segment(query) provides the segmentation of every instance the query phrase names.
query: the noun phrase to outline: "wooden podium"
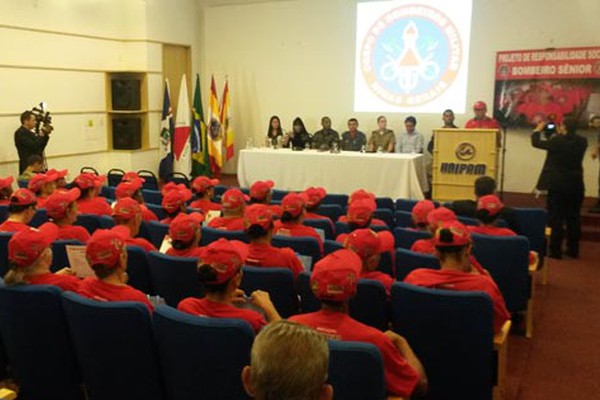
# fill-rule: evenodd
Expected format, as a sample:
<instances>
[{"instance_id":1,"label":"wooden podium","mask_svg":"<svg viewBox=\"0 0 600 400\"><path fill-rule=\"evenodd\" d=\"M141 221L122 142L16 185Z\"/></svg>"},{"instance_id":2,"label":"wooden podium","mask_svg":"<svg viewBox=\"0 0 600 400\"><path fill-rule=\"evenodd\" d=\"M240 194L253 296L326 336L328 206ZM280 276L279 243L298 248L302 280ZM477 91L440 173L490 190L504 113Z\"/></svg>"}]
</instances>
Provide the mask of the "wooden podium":
<instances>
[{"instance_id":1,"label":"wooden podium","mask_svg":"<svg viewBox=\"0 0 600 400\"><path fill-rule=\"evenodd\" d=\"M436 129L432 131L435 136L435 144L433 153L432 198L438 201L448 201L464 199L474 199L474 182L478 177L486 175L497 179L498 152L497 145L497 130L493 129Z\"/></svg>"}]
</instances>

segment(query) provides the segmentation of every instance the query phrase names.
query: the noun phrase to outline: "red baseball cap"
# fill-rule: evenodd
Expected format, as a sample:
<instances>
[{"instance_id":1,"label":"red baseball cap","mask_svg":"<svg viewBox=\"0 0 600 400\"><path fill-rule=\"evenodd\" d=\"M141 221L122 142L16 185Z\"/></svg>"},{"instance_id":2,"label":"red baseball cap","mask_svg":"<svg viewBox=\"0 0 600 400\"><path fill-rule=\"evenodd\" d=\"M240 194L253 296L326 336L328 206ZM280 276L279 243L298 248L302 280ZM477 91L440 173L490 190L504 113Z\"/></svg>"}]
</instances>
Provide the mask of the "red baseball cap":
<instances>
[{"instance_id":1,"label":"red baseball cap","mask_svg":"<svg viewBox=\"0 0 600 400\"><path fill-rule=\"evenodd\" d=\"M258 181L253 183L250 188L250 197L257 200L261 200L265 199L271 190L274 186L274 182L271 180L264 181Z\"/></svg>"},{"instance_id":2,"label":"red baseball cap","mask_svg":"<svg viewBox=\"0 0 600 400\"><path fill-rule=\"evenodd\" d=\"M372 193L368 192L363 189L359 189L352 193L349 198L349 204L353 203L355 201L365 199L369 199L375 201L376 196Z\"/></svg>"},{"instance_id":3,"label":"red baseball cap","mask_svg":"<svg viewBox=\"0 0 600 400\"><path fill-rule=\"evenodd\" d=\"M451 210L442 206L435 209L428 213L427 217L427 221L429 225L433 231L437 230L440 225L444 222L452 221L457 220L456 214Z\"/></svg>"},{"instance_id":4,"label":"red baseball cap","mask_svg":"<svg viewBox=\"0 0 600 400\"><path fill-rule=\"evenodd\" d=\"M74 179L75 184L80 188L85 189L95 187L101 187L104 182L106 178L104 175L97 175L90 173L83 173L79 175Z\"/></svg>"},{"instance_id":5,"label":"red baseball cap","mask_svg":"<svg viewBox=\"0 0 600 400\"><path fill-rule=\"evenodd\" d=\"M42 188L44 184L56 181L58 178L58 174L42 173L38 173L32 177L29 181L28 185L28 189L35 193L39 192Z\"/></svg>"},{"instance_id":6,"label":"red baseball cap","mask_svg":"<svg viewBox=\"0 0 600 400\"><path fill-rule=\"evenodd\" d=\"M381 253L381 241L377 233L370 229L357 229L350 233L346 238L344 242L344 247L355 252L363 261L375 254Z\"/></svg>"},{"instance_id":7,"label":"red baseball cap","mask_svg":"<svg viewBox=\"0 0 600 400\"><path fill-rule=\"evenodd\" d=\"M79 198L81 192L78 188L74 188L67 191L57 191L52 194L48 196L47 200L45 204L46 212L48 216L54 219L61 219L65 217L68 208L70 204L74 202Z\"/></svg>"},{"instance_id":8,"label":"red baseball cap","mask_svg":"<svg viewBox=\"0 0 600 400\"><path fill-rule=\"evenodd\" d=\"M117 232L111 230L99 229L93 233L86 246L86 257L90 266L91 266L100 264L115 268L121 255L125 249L125 242L122 236Z\"/></svg>"},{"instance_id":9,"label":"red baseball cap","mask_svg":"<svg viewBox=\"0 0 600 400\"><path fill-rule=\"evenodd\" d=\"M13 235L8 244L8 257L9 261L15 264L19 267L27 267L33 264L40 256L56 239L58 235L58 227L54 224L50 223L46 223L38 229L32 228L22 231L17 232Z\"/></svg>"},{"instance_id":10,"label":"red baseball cap","mask_svg":"<svg viewBox=\"0 0 600 400\"><path fill-rule=\"evenodd\" d=\"M136 178L126 181L121 181L117 186L115 190L115 195L117 199L128 197L132 197L142 186L143 182L141 178Z\"/></svg>"},{"instance_id":11,"label":"red baseball cap","mask_svg":"<svg viewBox=\"0 0 600 400\"><path fill-rule=\"evenodd\" d=\"M223 195L221 201L222 207L226 209L236 209L242 206L245 202L251 199L237 188L231 188L226 191Z\"/></svg>"},{"instance_id":12,"label":"red baseball cap","mask_svg":"<svg viewBox=\"0 0 600 400\"><path fill-rule=\"evenodd\" d=\"M253 204L245 209L244 214L244 224L246 229L253 225L258 225L267 230L272 226L274 215L273 211L271 206L266 205L262 204Z\"/></svg>"},{"instance_id":13,"label":"red baseball cap","mask_svg":"<svg viewBox=\"0 0 600 400\"><path fill-rule=\"evenodd\" d=\"M123 197L118 200L114 205L112 215L115 218L119 218L123 220L129 220L133 218L137 215L141 215L141 209L138 202L128 197Z\"/></svg>"},{"instance_id":14,"label":"red baseball cap","mask_svg":"<svg viewBox=\"0 0 600 400\"><path fill-rule=\"evenodd\" d=\"M121 181L122 182L127 182L129 181L140 180L142 184L143 183L145 182L145 179L141 177L140 177L138 173L133 171L129 171L131 172L127 172L122 176Z\"/></svg>"},{"instance_id":15,"label":"red baseball cap","mask_svg":"<svg viewBox=\"0 0 600 400\"><path fill-rule=\"evenodd\" d=\"M67 169L59 170L52 168L47 171L47 174L54 174L58 177L55 179L61 179L65 178L68 173L68 171Z\"/></svg>"},{"instance_id":16,"label":"red baseball cap","mask_svg":"<svg viewBox=\"0 0 600 400\"><path fill-rule=\"evenodd\" d=\"M449 221L443 222L439 229L435 233L433 240L434 246L438 247L459 246L463 246L471 243L471 235L468 229L463 224L456 220L454 221Z\"/></svg>"},{"instance_id":17,"label":"red baseball cap","mask_svg":"<svg viewBox=\"0 0 600 400\"><path fill-rule=\"evenodd\" d=\"M14 177L13 176L9 176L5 178L0 178L0 189L4 189L10 187L14 181Z\"/></svg>"},{"instance_id":18,"label":"red baseball cap","mask_svg":"<svg viewBox=\"0 0 600 400\"><path fill-rule=\"evenodd\" d=\"M364 199L356 200L350 203L347 213L347 221L351 223L355 223L361 226L367 224L376 208L376 204L374 200L365 198Z\"/></svg>"},{"instance_id":19,"label":"red baseball cap","mask_svg":"<svg viewBox=\"0 0 600 400\"><path fill-rule=\"evenodd\" d=\"M300 194L296 193L288 193L282 200L281 205L283 213L287 212L290 213L293 218L298 217L302 212L305 206L305 203L303 198Z\"/></svg>"},{"instance_id":20,"label":"red baseball cap","mask_svg":"<svg viewBox=\"0 0 600 400\"><path fill-rule=\"evenodd\" d=\"M204 215L199 213L184 214L180 213L174 218L169 227L169 234L172 239L184 242L190 242L194 237L197 231L201 229L201 225L204 220Z\"/></svg>"},{"instance_id":21,"label":"red baseball cap","mask_svg":"<svg viewBox=\"0 0 600 400\"><path fill-rule=\"evenodd\" d=\"M325 189L321 187L309 187L300 195L302 195L306 205L306 207L311 208L317 206L325 197L327 193Z\"/></svg>"},{"instance_id":22,"label":"red baseball cap","mask_svg":"<svg viewBox=\"0 0 600 400\"><path fill-rule=\"evenodd\" d=\"M483 196L478 199L477 206L477 210L487 210L490 216L495 216L501 211L504 206L503 204L497 196L492 194L493 195L489 195Z\"/></svg>"},{"instance_id":23,"label":"red baseball cap","mask_svg":"<svg viewBox=\"0 0 600 400\"><path fill-rule=\"evenodd\" d=\"M168 191L164 196L162 202L162 208L166 210L168 213L172 213L179 209L180 207L192 198L192 194L190 190L186 188L183 184L184 188L176 188Z\"/></svg>"},{"instance_id":24,"label":"red baseball cap","mask_svg":"<svg viewBox=\"0 0 600 400\"><path fill-rule=\"evenodd\" d=\"M357 254L350 250L346 249L342 249L334 252L328 255L315 264L310 280L311 288L314 294L318 299L339 302L348 301L356 292L357 284L362 267L362 260Z\"/></svg>"},{"instance_id":25,"label":"red baseball cap","mask_svg":"<svg viewBox=\"0 0 600 400\"><path fill-rule=\"evenodd\" d=\"M435 204L430 200L421 200L415 204L412 210L412 215L413 219L416 224L427 224L427 215L435 209Z\"/></svg>"},{"instance_id":26,"label":"red baseball cap","mask_svg":"<svg viewBox=\"0 0 600 400\"><path fill-rule=\"evenodd\" d=\"M476 110L487 110L487 106L485 102L481 101L478 101L473 104L473 109Z\"/></svg>"},{"instance_id":27,"label":"red baseball cap","mask_svg":"<svg viewBox=\"0 0 600 400\"><path fill-rule=\"evenodd\" d=\"M215 186L219 184L221 182L217 179L210 179L209 177L205 176L198 176L198 177L194 179L192 183L192 187L194 191L199 193L204 192L208 189Z\"/></svg>"},{"instance_id":28,"label":"red baseball cap","mask_svg":"<svg viewBox=\"0 0 600 400\"><path fill-rule=\"evenodd\" d=\"M184 190L188 188L183 184L176 184L173 182L169 182L163 186L161 192L164 195L173 190Z\"/></svg>"},{"instance_id":29,"label":"red baseball cap","mask_svg":"<svg viewBox=\"0 0 600 400\"><path fill-rule=\"evenodd\" d=\"M200 256L201 264L210 266L216 273L216 280L209 283L216 284L220 284L226 282L238 273L243 265L248 254L248 249L245 243L238 241L229 241L223 238L221 238L205 247Z\"/></svg>"},{"instance_id":30,"label":"red baseball cap","mask_svg":"<svg viewBox=\"0 0 600 400\"><path fill-rule=\"evenodd\" d=\"M28 205L37 204L37 199L34 193L27 189L20 188L13 192L10 198L10 204L17 205Z\"/></svg>"}]
</instances>

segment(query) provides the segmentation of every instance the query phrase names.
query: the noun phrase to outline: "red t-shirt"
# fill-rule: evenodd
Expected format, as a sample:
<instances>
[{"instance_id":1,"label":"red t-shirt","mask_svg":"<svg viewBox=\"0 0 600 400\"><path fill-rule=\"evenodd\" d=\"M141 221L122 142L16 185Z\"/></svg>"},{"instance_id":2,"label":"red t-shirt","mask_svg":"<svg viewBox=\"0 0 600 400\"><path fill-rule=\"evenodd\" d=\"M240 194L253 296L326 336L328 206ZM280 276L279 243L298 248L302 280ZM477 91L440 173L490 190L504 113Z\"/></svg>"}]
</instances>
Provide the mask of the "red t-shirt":
<instances>
[{"instance_id":1,"label":"red t-shirt","mask_svg":"<svg viewBox=\"0 0 600 400\"><path fill-rule=\"evenodd\" d=\"M0 231L9 232L17 232L27 230L31 227L21 222L15 221L6 220L4 223L0 224Z\"/></svg>"},{"instance_id":2,"label":"red t-shirt","mask_svg":"<svg viewBox=\"0 0 600 400\"><path fill-rule=\"evenodd\" d=\"M298 237L312 237L316 239L319 245L321 255L323 255L324 250L323 246L323 241L319 235L314 228L300 224L296 223L284 223L279 220L274 223L273 235L276 235Z\"/></svg>"},{"instance_id":3,"label":"red t-shirt","mask_svg":"<svg viewBox=\"0 0 600 400\"><path fill-rule=\"evenodd\" d=\"M374 270L376 271L362 271L359 278L366 279L371 279L376 280L382 283L385 289L387 295L390 296L392 283L393 284L396 280L389 275L380 271Z\"/></svg>"},{"instance_id":4,"label":"red t-shirt","mask_svg":"<svg viewBox=\"0 0 600 400\"><path fill-rule=\"evenodd\" d=\"M486 116L482 119L477 119L473 118L467 121L465 128L470 129L499 129L500 127L498 122L494 119Z\"/></svg>"},{"instance_id":5,"label":"red t-shirt","mask_svg":"<svg viewBox=\"0 0 600 400\"><path fill-rule=\"evenodd\" d=\"M208 222L208 227L225 230L232 231L240 231L244 230L244 221L243 217L236 217L232 218L222 217L217 217Z\"/></svg>"},{"instance_id":6,"label":"red t-shirt","mask_svg":"<svg viewBox=\"0 0 600 400\"><path fill-rule=\"evenodd\" d=\"M289 268L293 273L295 278L305 269L293 250L290 248L278 248L266 243L252 243L248 245L249 252L245 264L250 266L271 267L276 267Z\"/></svg>"},{"instance_id":7,"label":"red t-shirt","mask_svg":"<svg viewBox=\"0 0 600 400\"><path fill-rule=\"evenodd\" d=\"M418 374L406 361L398 349L381 331L361 323L353 319L345 313L322 310L317 312L292 316L288 320L312 327L330 338L345 341L354 341L372 343L380 350L383 359L386 387L389 394L405 398L409 398L419 380Z\"/></svg>"},{"instance_id":8,"label":"red t-shirt","mask_svg":"<svg viewBox=\"0 0 600 400\"><path fill-rule=\"evenodd\" d=\"M144 221L158 221L158 218L153 211L152 211L144 204L140 204L141 214L143 222Z\"/></svg>"},{"instance_id":9,"label":"red t-shirt","mask_svg":"<svg viewBox=\"0 0 600 400\"><path fill-rule=\"evenodd\" d=\"M218 211L222 210L222 205L217 203L212 202L209 200L204 199L201 199L194 201L190 204L190 208L198 209L202 211L205 215L208 211Z\"/></svg>"},{"instance_id":10,"label":"red t-shirt","mask_svg":"<svg viewBox=\"0 0 600 400\"><path fill-rule=\"evenodd\" d=\"M516 236L516 233L510 229L506 228L492 226L484 225L479 226L468 226L469 231L473 233L484 235L493 236Z\"/></svg>"},{"instance_id":11,"label":"red t-shirt","mask_svg":"<svg viewBox=\"0 0 600 400\"><path fill-rule=\"evenodd\" d=\"M419 253L435 255L436 251L435 252L435 247L433 243L433 239L420 239L416 241L415 241L411 247L410 249L411 251Z\"/></svg>"},{"instance_id":12,"label":"red t-shirt","mask_svg":"<svg viewBox=\"0 0 600 400\"><path fill-rule=\"evenodd\" d=\"M123 237L126 245L137 246L142 248L148 252L157 250L156 247L147 240L143 238L135 238L131 237L131 233L129 229L125 226L121 225L118 225L110 230L116 231L119 235Z\"/></svg>"},{"instance_id":13,"label":"red t-shirt","mask_svg":"<svg viewBox=\"0 0 600 400\"><path fill-rule=\"evenodd\" d=\"M492 298L494 318L494 333L499 332L503 325L510 317L505 305L504 299L497 286L491 277L481 274L474 274L460 271L444 269L440 270L435 270L423 268L412 271L404 280L404 282L411 284L428 288L462 291L479 291L487 293Z\"/></svg>"},{"instance_id":14,"label":"red t-shirt","mask_svg":"<svg viewBox=\"0 0 600 400\"><path fill-rule=\"evenodd\" d=\"M37 196L37 208L45 208L45 204L46 204L48 197L43 197Z\"/></svg>"},{"instance_id":15,"label":"red t-shirt","mask_svg":"<svg viewBox=\"0 0 600 400\"><path fill-rule=\"evenodd\" d=\"M128 285L116 285L105 282L97 278L89 277L81 282L78 292L81 296L100 301L110 302L111 301L133 301L142 303L146 305L150 311L153 311L153 306L150 302L145 294L138 290Z\"/></svg>"},{"instance_id":16,"label":"red t-shirt","mask_svg":"<svg viewBox=\"0 0 600 400\"><path fill-rule=\"evenodd\" d=\"M375 218L372 218L371 221L370 226L376 225L379 226L387 226L387 225L383 220ZM344 215L339 217L338 222L341 222L348 223L348 220L346 215Z\"/></svg>"},{"instance_id":17,"label":"red t-shirt","mask_svg":"<svg viewBox=\"0 0 600 400\"><path fill-rule=\"evenodd\" d=\"M56 274L50 272L46 273L26 276L25 279L29 284L38 285L54 285L59 287L65 291L70 291L77 292L79 289L82 281L78 278L76 276L63 274Z\"/></svg>"},{"instance_id":18,"label":"red t-shirt","mask_svg":"<svg viewBox=\"0 0 600 400\"><path fill-rule=\"evenodd\" d=\"M170 256L185 257L196 258L200 258L200 255L203 249L202 247L195 247L191 248L180 250L173 248L169 248L166 252L166 254Z\"/></svg>"},{"instance_id":19,"label":"red t-shirt","mask_svg":"<svg viewBox=\"0 0 600 400\"><path fill-rule=\"evenodd\" d=\"M84 244L89 240L90 236L89 232L84 228L80 226L68 225L57 225L52 222L48 222L41 226L48 224L53 224L57 226L58 230L58 235L56 240L78 240Z\"/></svg>"},{"instance_id":20,"label":"red t-shirt","mask_svg":"<svg viewBox=\"0 0 600 400\"><path fill-rule=\"evenodd\" d=\"M10 204L10 200L8 199L3 199L1 200L0 201L0 205L8 205Z\"/></svg>"},{"instance_id":21,"label":"red t-shirt","mask_svg":"<svg viewBox=\"0 0 600 400\"><path fill-rule=\"evenodd\" d=\"M106 201L104 197L95 197L90 199L83 199L77 201L78 211L81 214L88 214L103 215L112 216L112 209Z\"/></svg>"},{"instance_id":22,"label":"red t-shirt","mask_svg":"<svg viewBox=\"0 0 600 400\"><path fill-rule=\"evenodd\" d=\"M205 298L201 299L190 297L181 301L178 306L177 309L184 312L198 316L218 318L233 318L245 320L251 325L255 332L259 332L267 323L263 316L257 312L252 310L238 308L228 304L215 302Z\"/></svg>"}]
</instances>

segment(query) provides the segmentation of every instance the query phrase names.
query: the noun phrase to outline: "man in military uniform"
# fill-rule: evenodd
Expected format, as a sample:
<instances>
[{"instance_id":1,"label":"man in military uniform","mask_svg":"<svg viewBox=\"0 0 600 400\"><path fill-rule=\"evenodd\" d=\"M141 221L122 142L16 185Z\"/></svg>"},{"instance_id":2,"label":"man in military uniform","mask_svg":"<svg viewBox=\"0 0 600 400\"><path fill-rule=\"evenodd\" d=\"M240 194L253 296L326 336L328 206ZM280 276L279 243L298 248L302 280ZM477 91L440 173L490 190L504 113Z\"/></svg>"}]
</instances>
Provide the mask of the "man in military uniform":
<instances>
[{"instance_id":1,"label":"man in military uniform","mask_svg":"<svg viewBox=\"0 0 600 400\"><path fill-rule=\"evenodd\" d=\"M313 148L319 150L325 151L331 149L334 145L334 143L339 143L340 140L338 132L331 128L331 122L330 117L324 116L321 121L323 129L318 131L313 135L312 144Z\"/></svg>"},{"instance_id":2,"label":"man in military uniform","mask_svg":"<svg viewBox=\"0 0 600 400\"><path fill-rule=\"evenodd\" d=\"M367 145L369 151L373 152L378 151L387 152L391 153L394 152L396 140L393 130L387 129L387 120L385 116L380 116L377 120L379 129L372 132Z\"/></svg>"},{"instance_id":3,"label":"man in military uniform","mask_svg":"<svg viewBox=\"0 0 600 400\"><path fill-rule=\"evenodd\" d=\"M348 121L348 131L342 134L341 146L341 150L348 151L361 151L364 145L366 147L366 135L362 132L358 130L359 123L356 118L350 118Z\"/></svg>"}]
</instances>

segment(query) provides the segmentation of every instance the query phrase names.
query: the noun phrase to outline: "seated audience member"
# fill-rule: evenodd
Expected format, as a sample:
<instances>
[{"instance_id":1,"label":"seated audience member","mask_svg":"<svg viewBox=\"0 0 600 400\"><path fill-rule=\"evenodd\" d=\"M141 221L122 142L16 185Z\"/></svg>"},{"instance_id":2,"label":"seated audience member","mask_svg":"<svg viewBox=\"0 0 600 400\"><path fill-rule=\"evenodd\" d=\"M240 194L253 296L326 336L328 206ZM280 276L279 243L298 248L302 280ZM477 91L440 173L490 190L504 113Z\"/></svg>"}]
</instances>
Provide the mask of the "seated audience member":
<instances>
[{"instance_id":1,"label":"seated audience member","mask_svg":"<svg viewBox=\"0 0 600 400\"><path fill-rule=\"evenodd\" d=\"M492 278L486 274L478 273L472 266L470 256L472 245L471 237L467 228L458 221L450 221L442 224L435 234L433 239L437 255L440 261L441 269L437 270L422 268L414 270L403 281L407 283L430 288L464 291L478 291L487 293L492 299L494 314L494 333L499 332L503 325L510 317L505 305L502 295Z\"/></svg>"},{"instance_id":2,"label":"seated audience member","mask_svg":"<svg viewBox=\"0 0 600 400\"><path fill-rule=\"evenodd\" d=\"M212 199L214 195L214 187L221 182L217 179L211 179L206 176L199 176L192 181L192 189L197 198L190 204L190 208L199 209L204 215L210 211L219 211L223 208L220 204L212 202Z\"/></svg>"},{"instance_id":3,"label":"seated audience member","mask_svg":"<svg viewBox=\"0 0 600 400\"><path fill-rule=\"evenodd\" d=\"M400 134L395 149L396 153L423 153L424 147L424 140L423 135L415 130L417 122L415 117L409 115L404 122L406 131Z\"/></svg>"},{"instance_id":4,"label":"seated audience member","mask_svg":"<svg viewBox=\"0 0 600 400\"><path fill-rule=\"evenodd\" d=\"M373 214L376 209L376 204L374 200L366 199L358 199L349 204L346 216L341 216L337 221L347 223L350 231L361 228L365 228L376 225L381 226L387 226L383 220L373 218ZM337 241L340 241L338 234Z\"/></svg>"},{"instance_id":5,"label":"seated audience member","mask_svg":"<svg viewBox=\"0 0 600 400\"><path fill-rule=\"evenodd\" d=\"M250 198L249 203L252 204L262 204L269 205L272 200L272 190L274 186L274 182L271 180L267 180L265 181L257 181L252 184L250 188L249 195Z\"/></svg>"},{"instance_id":6,"label":"seated audience member","mask_svg":"<svg viewBox=\"0 0 600 400\"><path fill-rule=\"evenodd\" d=\"M142 185L144 181L140 178L136 178L132 177L127 179L123 178L121 182L115 187L115 196L117 200L124 198L131 198L138 202L140 208L142 213L142 221L158 221L158 217L146 205L142 193Z\"/></svg>"},{"instance_id":7,"label":"seated audience member","mask_svg":"<svg viewBox=\"0 0 600 400\"><path fill-rule=\"evenodd\" d=\"M46 224L54 224L58 229L57 240L78 240L84 244L89 240L90 235L86 229L80 226L73 225L77 219L78 211L76 200L80 197L80 190L76 188L66 191L57 191L48 197L46 204L46 213L50 221Z\"/></svg>"},{"instance_id":8,"label":"seated audience member","mask_svg":"<svg viewBox=\"0 0 600 400\"><path fill-rule=\"evenodd\" d=\"M326 216L321 215L316 213L327 193L325 189L321 187L310 187L306 189L301 194L305 203L306 211L304 218L307 219L326 219L330 221L333 228L333 221Z\"/></svg>"},{"instance_id":9,"label":"seated audience member","mask_svg":"<svg viewBox=\"0 0 600 400\"><path fill-rule=\"evenodd\" d=\"M414 226L416 230L423 231L429 231L428 226L427 215L435 209L435 204L430 200L422 200L417 202L413 208L411 213Z\"/></svg>"},{"instance_id":10,"label":"seated audience member","mask_svg":"<svg viewBox=\"0 0 600 400\"><path fill-rule=\"evenodd\" d=\"M169 224L177 215L181 213L185 214L187 209L187 203L192 197L192 192L183 185L174 185L167 188L168 184L163 187L162 207L167 216L159 222L166 224Z\"/></svg>"},{"instance_id":11,"label":"seated audience member","mask_svg":"<svg viewBox=\"0 0 600 400\"><path fill-rule=\"evenodd\" d=\"M64 268L54 274L49 270L52 263L52 251L50 246L56 238L57 230L55 226L48 225L38 230L32 228L15 233L8 243L8 257L10 269L4 277L5 285L36 284L55 285L66 291L77 291L81 281L73 275L72 271L68 268Z\"/></svg>"},{"instance_id":12,"label":"seated audience member","mask_svg":"<svg viewBox=\"0 0 600 400\"><path fill-rule=\"evenodd\" d=\"M79 213L84 214L90 214L110 216L112 213L112 209L104 197L99 196L101 186L105 180L105 176L99 176L89 173L82 173L76 177L74 181L75 187L79 188L81 192L79 200L77 202Z\"/></svg>"},{"instance_id":13,"label":"seated audience member","mask_svg":"<svg viewBox=\"0 0 600 400\"><path fill-rule=\"evenodd\" d=\"M56 190L56 181L59 175L47 173L39 173L32 177L29 181L28 185L28 189L32 191L36 195L38 208L45 208L45 204L48 197L50 195Z\"/></svg>"},{"instance_id":14,"label":"seated audience member","mask_svg":"<svg viewBox=\"0 0 600 400\"><path fill-rule=\"evenodd\" d=\"M372 132L367 144L367 148L369 152L386 152L390 153L394 152L396 141L395 134L392 130L387 129L387 120L385 116L379 116L377 120L378 125L378 129Z\"/></svg>"},{"instance_id":15,"label":"seated audience member","mask_svg":"<svg viewBox=\"0 0 600 400\"><path fill-rule=\"evenodd\" d=\"M126 284L128 278L126 273L128 256L125 242L119 233L110 230L98 229L92 235L86 246L86 257L89 264L95 273L96 277L88 277L81 282L78 294L91 299L102 301L133 301L143 303L152 311L153 306L144 293Z\"/></svg>"},{"instance_id":16,"label":"seated audience member","mask_svg":"<svg viewBox=\"0 0 600 400\"><path fill-rule=\"evenodd\" d=\"M361 151L366 150L366 143L367 145L366 135L362 132L357 130L359 125L357 118L350 118L348 121L348 131L343 133L341 139L340 148L344 151Z\"/></svg>"},{"instance_id":17,"label":"seated audience member","mask_svg":"<svg viewBox=\"0 0 600 400\"><path fill-rule=\"evenodd\" d=\"M13 192L12 183L14 182L14 178L11 176L9 176L5 178L0 178L0 205L8 205L10 202L10 196L11 198Z\"/></svg>"},{"instance_id":18,"label":"seated audience member","mask_svg":"<svg viewBox=\"0 0 600 400\"><path fill-rule=\"evenodd\" d=\"M325 337L312 329L302 325L285 320L281 320L273 323L266 327L256 336L251 350L250 365L245 367L242 372L242 381L246 391L251 398L259 400L280 399L327 400L333 399L333 389L327 382L329 362L329 351Z\"/></svg>"},{"instance_id":19,"label":"seated audience member","mask_svg":"<svg viewBox=\"0 0 600 400\"><path fill-rule=\"evenodd\" d=\"M181 213L169 224L169 235L171 239L172 247L167 250L166 254L171 256L186 257L194 257L199 258L204 248L199 247L201 236L201 229L204 216L199 213L183 214Z\"/></svg>"},{"instance_id":20,"label":"seated audience member","mask_svg":"<svg viewBox=\"0 0 600 400\"><path fill-rule=\"evenodd\" d=\"M122 236L123 239L127 245L138 246L147 251L157 251L156 247L147 240L143 238L137 238L140 228L142 222L141 209L137 201L127 197L125 197L120 199L114 204L112 216L116 226L111 230Z\"/></svg>"},{"instance_id":21,"label":"seated audience member","mask_svg":"<svg viewBox=\"0 0 600 400\"><path fill-rule=\"evenodd\" d=\"M272 303L268 293L260 290L255 291L251 294L249 302L263 311L266 316L266 320L259 312L249 309L236 307L235 303L244 304L244 293L239 288L242 277L242 269L246 255L247 247L243 242L231 241L221 238L205 247L201 255L198 270L198 280L203 285L206 295L203 299L190 297L181 301L177 308L181 311L198 316L220 318L235 318L247 321L252 327L256 333L269 322L280 320L281 318Z\"/></svg>"},{"instance_id":22,"label":"seated audience member","mask_svg":"<svg viewBox=\"0 0 600 400\"><path fill-rule=\"evenodd\" d=\"M312 148L323 151L329 150L333 148L335 143L339 145L340 140L339 133L331 128L331 120L328 116L324 116L321 121L322 129L318 131L313 135L312 142Z\"/></svg>"},{"instance_id":23,"label":"seated audience member","mask_svg":"<svg viewBox=\"0 0 600 400\"><path fill-rule=\"evenodd\" d=\"M281 124L279 116L273 115L269 121L269 125L267 133L267 137L269 141L272 146L277 146L278 142L282 141L286 135L286 132L281 128Z\"/></svg>"},{"instance_id":24,"label":"seated audience member","mask_svg":"<svg viewBox=\"0 0 600 400\"><path fill-rule=\"evenodd\" d=\"M121 181L119 182L128 182L136 180L140 180L143 184L145 181L145 179L140 176L137 172L133 171L128 171L121 177Z\"/></svg>"},{"instance_id":25,"label":"seated audience member","mask_svg":"<svg viewBox=\"0 0 600 400\"><path fill-rule=\"evenodd\" d=\"M420 362L405 339L392 331L382 332L374 328L358 322L348 315L349 309L349 301L356 293L362 262L359 256L350 250L344 249L330 254L315 264L310 280L311 287L315 297L322 301L322 310L316 312L292 316L288 320L312 327L329 338L339 340L365 342L375 345L380 351L383 359L386 387L389 395L398 396L409 399L412 395L424 394L427 387L427 378Z\"/></svg>"},{"instance_id":26,"label":"seated audience member","mask_svg":"<svg viewBox=\"0 0 600 400\"><path fill-rule=\"evenodd\" d=\"M500 200L496 195L486 195L478 199L476 217L480 224L479 226L468 226L470 232L484 235L503 236L516 236L516 233L510 229L496 226L501 212L504 206Z\"/></svg>"},{"instance_id":27,"label":"seated audience member","mask_svg":"<svg viewBox=\"0 0 600 400\"><path fill-rule=\"evenodd\" d=\"M35 155L30 155L27 159L27 167L23 172L18 178L19 180L24 181L28 181L34 176L38 173L44 172L44 161L41 155L33 154Z\"/></svg>"},{"instance_id":28,"label":"seated audience member","mask_svg":"<svg viewBox=\"0 0 600 400\"><path fill-rule=\"evenodd\" d=\"M293 127L292 131L288 133L289 134L283 138L282 145L285 147L289 146L297 150L302 150L306 148L310 148L312 140L312 135L307 131L303 122L301 118L298 117L293 120Z\"/></svg>"},{"instance_id":29,"label":"seated audience member","mask_svg":"<svg viewBox=\"0 0 600 400\"><path fill-rule=\"evenodd\" d=\"M302 224L305 213L305 204L302 196L296 193L288 193L282 200L281 206L282 210L282 214L279 220L274 223L274 235L301 237L312 237L316 239L319 244L321 254L323 254L323 241L321 237L314 228Z\"/></svg>"},{"instance_id":30,"label":"seated audience member","mask_svg":"<svg viewBox=\"0 0 600 400\"><path fill-rule=\"evenodd\" d=\"M34 216L36 211L37 198L29 189L17 189L10 198L10 201L8 209L8 219L1 224L0 225L0 231L11 232L15 232L30 229L28 225Z\"/></svg>"},{"instance_id":31,"label":"seated audience member","mask_svg":"<svg viewBox=\"0 0 600 400\"><path fill-rule=\"evenodd\" d=\"M248 247L248 254L246 258L246 265L265 267L276 267L289 268L293 273L295 278L303 270L303 266L293 250L289 248L278 248L271 245L273 230L275 216L270 207L262 204L253 204L245 209L244 216L245 231L250 240Z\"/></svg>"},{"instance_id":32,"label":"seated audience member","mask_svg":"<svg viewBox=\"0 0 600 400\"><path fill-rule=\"evenodd\" d=\"M61 170L57 170L53 168L47 171L47 174L52 174L57 176L56 183L56 189L59 190L67 189L67 184L66 177L68 173L68 169Z\"/></svg>"},{"instance_id":33,"label":"seated audience member","mask_svg":"<svg viewBox=\"0 0 600 400\"><path fill-rule=\"evenodd\" d=\"M208 227L231 231L240 231L244 229L244 212L245 204L250 198L236 188L231 188L224 193L221 199L222 210L223 216L214 218L208 223Z\"/></svg>"},{"instance_id":34,"label":"seated audience member","mask_svg":"<svg viewBox=\"0 0 600 400\"><path fill-rule=\"evenodd\" d=\"M433 235L441 225L442 223L457 220L456 214L449 209L443 206L428 212L427 217L428 231ZM419 253L435 255L436 251L433 237L430 239L420 239L414 242L410 250Z\"/></svg>"},{"instance_id":35,"label":"seated audience member","mask_svg":"<svg viewBox=\"0 0 600 400\"><path fill-rule=\"evenodd\" d=\"M368 229L358 229L347 235L344 243L344 247L354 252L361 258L362 264L362 268L359 277L365 279L372 279L381 282L385 288L388 297L391 292L391 287L395 280L394 278L387 274L377 270L383 249L394 248L394 237L389 231L383 231L378 233Z\"/></svg>"}]
</instances>

